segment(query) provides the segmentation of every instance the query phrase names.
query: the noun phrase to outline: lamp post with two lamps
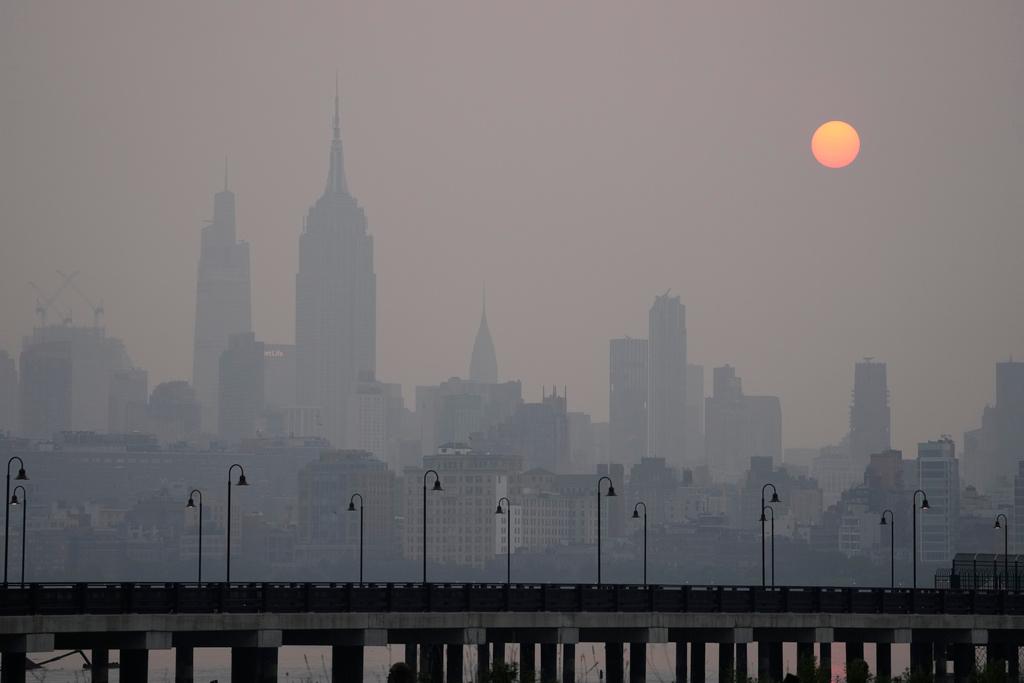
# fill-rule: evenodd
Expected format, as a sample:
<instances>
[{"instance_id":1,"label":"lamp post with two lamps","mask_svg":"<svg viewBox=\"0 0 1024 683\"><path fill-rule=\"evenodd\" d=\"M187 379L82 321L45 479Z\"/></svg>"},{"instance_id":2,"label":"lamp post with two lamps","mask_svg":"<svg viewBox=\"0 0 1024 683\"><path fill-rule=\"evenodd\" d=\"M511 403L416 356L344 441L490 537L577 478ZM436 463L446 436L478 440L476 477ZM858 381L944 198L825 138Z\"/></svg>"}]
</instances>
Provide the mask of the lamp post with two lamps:
<instances>
[{"instance_id":1,"label":"lamp post with two lamps","mask_svg":"<svg viewBox=\"0 0 1024 683\"><path fill-rule=\"evenodd\" d=\"M24 486L17 485L9 501L10 506L22 506L21 563L21 587L24 588L25 578L26 540L26 536L27 526L26 522L27 518L27 493ZM20 488L22 496L20 502L17 493Z\"/></svg>"},{"instance_id":2,"label":"lamp post with two lamps","mask_svg":"<svg viewBox=\"0 0 1024 683\"><path fill-rule=\"evenodd\" d=\"M761 541L762 587L767 586L765 563L765 526L766 518L764 512L766 506L765 495L766 490L770 487L773 493L769 503L777 503L781 502L777 493L776 486L772 483L767 483L763 485L761 493L761 514L760 518L761 528ZM774 512L772 512L772 524L774 521ZM773 570L773 585L774 583L774 568Z\"/></svg>"},{"instance_id":3,"label":"lamp post with two lamps","mask_svg":"<svg viewBox=\"0 0 1024 683\"><path fill-rule=\"evenodd\" d=\"M23 461L19 456L14 456L9 459L7 466L6 491L5 501L11 501L11 465L16 459L19 464L19 469L15 478L18 481L24 481L28 480ZM8 582L8 562L9 540L9 505L5 505L5 525L4 548L4 563L3 582L5 586Z\"/></svg>"}]
</instances>

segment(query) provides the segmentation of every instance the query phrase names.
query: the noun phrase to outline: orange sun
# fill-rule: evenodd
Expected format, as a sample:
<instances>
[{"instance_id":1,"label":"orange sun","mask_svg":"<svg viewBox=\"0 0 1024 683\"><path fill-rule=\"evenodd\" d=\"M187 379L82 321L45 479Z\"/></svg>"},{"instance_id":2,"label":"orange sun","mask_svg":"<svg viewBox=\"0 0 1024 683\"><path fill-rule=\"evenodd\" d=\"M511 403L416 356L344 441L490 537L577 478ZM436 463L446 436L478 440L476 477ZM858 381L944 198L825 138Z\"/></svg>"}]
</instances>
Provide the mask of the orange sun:
<instances>
[{"instance_id":1,"label":"orange sun","mask_svg":"<svg viewBox=\"0 0 1024 683\"><path fill-rule=\"evenodd\" d=\"M835 169L846 167L854 161L858 155L860 148L860 138L855 128L844 121L832 120L823 124L814 132L811 142L812 153L817 161L825 167Z\"/></svg>"}]
</instances>

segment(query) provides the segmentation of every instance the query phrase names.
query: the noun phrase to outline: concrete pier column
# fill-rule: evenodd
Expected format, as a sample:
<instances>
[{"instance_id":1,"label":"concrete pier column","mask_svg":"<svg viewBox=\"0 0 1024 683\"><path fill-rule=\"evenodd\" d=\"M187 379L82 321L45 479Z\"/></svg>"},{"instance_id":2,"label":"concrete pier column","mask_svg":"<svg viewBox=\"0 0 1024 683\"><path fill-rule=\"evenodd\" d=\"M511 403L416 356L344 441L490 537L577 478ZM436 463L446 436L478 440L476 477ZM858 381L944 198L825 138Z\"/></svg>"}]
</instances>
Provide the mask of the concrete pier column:
<instances>
[{"instance_id":1,"label":"concrete pier column","mask_svg":"<svg viewBox=\"0 0 1024 683\"><path fill-rule=\"evenodd\" d=\"M864 661L864 646L863 642L847 642L845 645L847 667L852 662L860 660L860 661Z\"/></svg>"},{"instance_id":2,"label":"concrete pier column","mask_svg":"<svg viewBox=\"0 0 1024 683\"><path fill-rule=\"evenodd\" d=\"M231 683L276 683L278 670L278 649L273 647L233 647L231 651ZM124 676L124 656L126 652L122 651L122 676ZM137 680L129 677L124 680Z\"/></svg>"},{"instance_id":3,"label":"concrete pier column","mask_svg":"<svg viewBox=\"0 0 1024 683\"><path fill-rule=\"evenodd\" d=\"M1016 683L1019 679L1020 675L1019 656L1019 647L1015 642L1006 646L1005 650L1007 658L1007 665L1008 675L1011 683Z\"/></svg>"},{"instance_id":4,"label":"concrete pier column","mask_svg":"<svg viewBox=\"0 0 1024 683\"><path fill-rule=\"evenodd\" d=\"M831 643L823 643L819 643L819 659L818 664L819 668L825 671L828 677L828 680L831 680L832 659L831 652Z\"/></svg>"},{"instance_id":5,"label":"concrete pier column","mask_svg":"<svg viewBox=\"0 0 1024 683\"><path fill-rule=\"evenodd\" d=\"M757 679L760 683L769 681L771 675L770 670L770 644L762 641L757 643Z\"/></svg>"},{"instance_id":6,"label":"concrete pier column","mask_svg":"<svg viewBox=\"0 0 1024 683\"><path fill-rule=\"evenodd\" d=\"M735 652L733 643L719 643L718 672L719 683L733 683L736 681L735 668Z\"/></svg>"},{"instance_id":7,"label":"concrete pier column","mask_svg":"<svg viewBox=\"0 0 1024 683\"><path fill-rule=\"evenodd\" d=\"M556 643L544 643L540 645L540 681L545 682L553 682L557 680L558 672L557 661L558 647Z\"/></svg>"},{"instance_id":8,"label":"concrete pier column","mask_svg":"<svg viewBox=\"0 0 1024 683\"><path fill-rule=\"evenodd\" d=\"M519 669L521 676L528 674L532 674L536 672L536 644L532 643L520 643L520 660Z\"/></svg>"},{"instance_id":9,"label":"concrete pier column","mask_svg":"<svg viewBox=\"0 0 1024 683\"><path fill-rule=\"evenodd\" d=\"M911 672L916 673L920 672L929 674L933 672L931 650L933 645L928 642L912 642L910 645L910 664Z\"/></svg>"},{"instance_id":10,"label":"concrete pier column","mask_svg":"<svg viewBox=\"0 0 1024 683\"><path fill-rule=\"evenodd\" d=\"M477 645L477 683L484 683L489 674L490 664L490 645L486 643Z\"/></svg>"},{"instance_id":11,"label":"concrete pier column","mask_svg":"<svg viewBox=\"0 0 1024 683\"><path fill-rule=\"evenodd\" d=\"M148 679L149 651L144 649L122 649L120 652L120 667L119 680L129 681L141 683L146 683Z\"/></svg>"},{"instance_id":12,"label":"concrete pier column","mask_svg":"<svg viewBox=\"0 0 1024 683\"><path fill-rule=\"evenodd\" d=\"M748 648L747 643L736 643L735 648L735 669L736 681L742 683L746 683L748 675Z\"/></svg>"},{"instance_id":13,"label":"concrete pier column","mask_svg":"<svg viewBox=\"0 0 1024 683\"><path fill-rule=\"evenodd\" d=\"M447 683L464 683L463 674L463 646L460 644L453 644L449 643L446 647L446 679ZM357 679L355 677L351 680L362 681L361 677Z\"/></svg>"},{"instance_id":14,"label":"concrete pier column","mask_svg":"<svg viewBox=\"0 0 1024 683\"><path fill-rule=\"evenodd\" d=\"M974 645L957 643L953 647L953 666L954 670L953 675L955 683L966 683L975 669L975 658Z\"/></svg>"},{"instance_id":15,"label":"concrete pier column","mask_svg":"<svg viewBox=\"0 0 1024 683\"><path fill-rule=\"evenodd\" d=\"M109 650L105 649L93 649L91 652L91 681L94 683L109 683Z\"/></svg>"},{"instance_id":16,"label":"concrete pier column","mask_svg":"<svg viewBox=\"0 0 1024 683\"><path fill-rule=\"evenodd\" d=\"M605 646L606 672L606 679L607 683L624 683L624 657L623 642L614 643L608 642Z\"/></svg>"},{"instance_id":17,"label":"concrete pier column","mask_svg":"<svg viewBox=\"0 0 1024 683\"><path fill-rule=\"evenodd\" d=\"M797 642L796 647L797 664L798 670L807 661L813 662L814 656L814 644L811 642Z\"/></svg>"},{"instance_id":18,"label":"concrete pier column","mask_svg":"<svg viewBox=\"0 0 1024 683\"><path fill-rule=\"evenodd\" d=\"M575 676L576 663L575 650L575 644L569 643L562 644L562 683L576 683Z\"/></svg>"},{"instance_id":19,"label":"concrete pier column","mask_svg":"<svg viewBox=\"0 0 1024 683\"><path fill-rule=\"evenodd\" d=\"M410 667L414 680L418 674L418 662L417 645L414 643L406 643L404 647L404 662Z\"/></svg>"},{"instance_id":20,"label":"concrete pier column","mask_svg":"<svg viewBox=\"0 0 1024 683\"><path fill-rule=\"evenodd\" d=\"M892 664L891 645L888 643L876 643L875 671L874 672L876 679L891 679L892 675Z\"/></svg>"},{"instance_id":21,"label":"concrete pier column","mask_svg":"<svg viewBox=\"0 0 1024 683\"><path fill-rule=\"evenodd\" d=\"M492 659L494 664L502 663L506 662L505 643L501 641L495 641L493 644L493 648Z\"/></svg>"},{"instance_id":22,"label":"concrete pier column","mask_svg":"<svg viewBox=\"0 0 1024 683\"><path fill-rule=\"evenodd\" d=\"M429 667L426 669L429 673L431 683L443 683L444 675L444 647L441 643L428 646L429 654Z\"/></svg>"},{"instance_id":23,"label":"concrete pier column","mask_svg":"<svg viewBox=\"0 0 1024 683\"><path fill-rule=\"evenodd\" d=\"M332 646L331 650L332 658L332 683L342 683L346 681L362 681L364 674L364 651L362 646Z\"/></svg>"},{"instance_id":24,"label":"concrete pier column","mask_svg":"<svg viewBox=\"0 0 1024 683\"><path fill-rule=\"evenodd\" d=\"M175 655L175 683L193 683L194 655L194 651L192 647L182 646L174 647Z\"/></svg>"},{"instance_id":25,"label":"concrete pier column","mask_svg":"<svg viewBox=\"0 0 1024 683\"><path fill-rule=\"evenodd\" d=\"M26 679L26 654L23 652L3 652L0 664L3 683L25 683Z\"/></svg>"},{"instance_id":26,"label":"concrete pier column","mask_svg":"<svg viewBox=\"0 0 1024 683\"><path fill-rule=\"evenodd\" d=\"M687 683L688 679L688 650L686 641L675 642L675 665L676 677L675 679L677 683Z\"/></svg>"},{"instance_id":27,"label":"concrete pier column","mask_svg":"<svg viewBox=\"0 0 1024 683\"><path fill-rule=\"evenodd\" d=\"M783 676L783 642L774 642L769 644L769 679L777 683L781 683Z\"/></svg>"},{"instance_id":28,"label":"concrete pier column","mask_svg":"<svg viewBox=\"0 0 1024 683\"><path fill-rule=\"evenodd\" d=\"M630 651L630 683L646 683L646 662L647 648L646 643L630 643L629 647Z\"/></svg>"},{"instance_id":29,"label":"concrete pier column","mask_svg":"<svg viewBox=\"0 0 1024 683\"><path fill-rule=\"evenodd\" d=\"M706 643L695 641L691 644L690 653L690 674L692 683L705 683L706 679Z\"/></svg>"},{"instance_id":30,"label":"concrete pier column","mask_svg":"<svg viewBox=\"0 0 1024 683\"><path fill-rule=\"evenodd\" d=\"M934 643L933 648L934 674L936 683L948 683L949 679L948 664L948 658L947 645L942 643Z\"/></svg>"}]
</instances>

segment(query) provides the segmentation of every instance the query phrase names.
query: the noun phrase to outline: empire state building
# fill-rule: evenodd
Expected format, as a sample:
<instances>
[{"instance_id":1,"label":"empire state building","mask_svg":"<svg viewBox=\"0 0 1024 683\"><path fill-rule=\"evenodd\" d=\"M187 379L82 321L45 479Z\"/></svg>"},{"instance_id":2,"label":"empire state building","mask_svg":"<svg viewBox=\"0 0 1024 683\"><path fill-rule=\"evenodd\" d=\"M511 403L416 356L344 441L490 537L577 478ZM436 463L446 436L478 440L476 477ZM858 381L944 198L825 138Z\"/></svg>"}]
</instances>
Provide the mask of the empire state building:
<instances>
[{"instance_id":1,"label":"empire state building","mask_svg":"<svg viewBox=\"0 0 1024 683\"><path fill-rule=\"evenodd\" d=\"M347 407L358 380L375 372L376 304L376 280L373 263L373 239L368 233L365 213L348 189L344 170L343 147L340 132L338 95L336 91L329 171L325 190L308 211L299 244L299 268L296 278L296 353L299 404L316 407L319 412L320 431L340 448L346 446Z\"/></svg>"}]
</instances>

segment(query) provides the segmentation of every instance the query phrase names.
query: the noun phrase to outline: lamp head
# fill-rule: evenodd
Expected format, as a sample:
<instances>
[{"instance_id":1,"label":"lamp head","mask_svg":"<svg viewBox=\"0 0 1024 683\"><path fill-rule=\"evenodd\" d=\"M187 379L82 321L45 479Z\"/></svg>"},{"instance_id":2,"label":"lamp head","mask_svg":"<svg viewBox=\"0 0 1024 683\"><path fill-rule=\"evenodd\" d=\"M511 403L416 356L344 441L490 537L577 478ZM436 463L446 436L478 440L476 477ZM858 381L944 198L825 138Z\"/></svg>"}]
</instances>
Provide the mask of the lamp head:
<instances>
[{"instance_id":1,"label":"lamp head","mask_svg":"<svg viewBox=\"0 0 1024 683\"><path fill-rule=\"evenodd\" d=\"M194 508L195 504L193 498L190 496L187 502L186 507L187 508Z\"/></svg>"},{"instance_id":2,"label":"lamp head","mask_svg":"<svg viewBox=\"0 0 1024 683\"><path fill-rule=\"evenodd\" d=\"M353 501L351 499L348 505L347 511L356 511L356 508Z\"/></svg>"},{"instance_id":3,"label":"lamp head","mask_svg":"<svg viewBox=\"0 0 1024 683\"><path fill-rule=\"evenodd\" d=\"M764 512L765 511L762 511L759 521L762 522L766 522L767 520L767 518Z\"/></svg>"},{"instance_id":4,"label":"lamp head","mask_svg":"<svg viewBox=\"0 0 1024 683\"><path fill-rule=\"evenodd\" d=\"M921 510L927 511L929 508L929 504L927 498L925 497L922 502L921 506Z\"/></svg>"},{"instance_id":5,"label":"lamp head","mask_svg":"<svg viewBox=\"0 0 1024 683\"><path fill-rule=\"evenodd\" d=\"M882 526L888 525L888 523L884 514L883 514L880 521L880 525L884 525Z\"/></svg>"},{"instance_id":6,"label":"lamp head","mask_svg":"<svg viewBox=\"0 0 1024 683\"><path fill-rule=\"evenodd\" d=\"M637 509L635 508L633 512L632 517L633 519L637 519L639 518L639 514Z\"/></svg>"},{"instance_id":7,"label":"lamp head","mask_svg":"<svg viewBox=\"0 0 1024 683\"><path fill-rule=\"evenodd\" d=\"M773 487L773 492L772 496L770 500L771 503L777 503L781 502L776 491L775 491Z\"/></svg>"},{"instance_id":8,"label":"lamp head","mask_svg":"<svg viewBox=\"0 0 1024 683\"><path fill-rule=\"evenodd\" d=\"M1002 527L1000 519L997 517L994 524L994 529L1001 529Z\"/></svg>"},{"instance_id":9,"label":"lamp head","mask_svg":"<svg viewBox=\"0 0 1024 683\"><path fill-rule=\"evenodd\" d=\"M20 467L16 476L16 480L24 481L29 479L24 468L25 467Z\"/></svg>"},{"instance_id":10,"label":"lamp head","mask_svg":"<svg viewBox=\"0 0 1024 683\"><path fill-rule=\"evenodd\" d=\"M614 488L613 484L609 483L609 487L606 495L609 497L614 497L617 495Z\"/></svg>"},{"instance_id":11,"label":"lamp head","mask_svg":"<svg viewBox=\"0 0 1024 683\"><path fill-rule=\"evenodd\" d=\"M498 515L503 514L503 509L501 504L499 503L496 508L495 513L496 514Z\"/></svg>"},{"instance_id":12,"label":"lamp head","mask_svg":"<svg viewBox=\"0 0 1024 683\"><path fill-rule=\"evenodd\" d=\"M10 500L10 505L15 506L19 505L19 500L17 494L13 494Z\"/></svg>"},{"instance_id":13,"label":"lamp head","mask_svg":"<svg viewBox=\"0 0 1024 683\"><path fill-rule=\"evenodd\" d=\"M237 484L237 486L248 486L248 482L247 481L244 473L240 473Z\"/></svg>"},{"instance_id":14,"label":"lamp head","mask_svg":"<svg viewBox=\"0 0 1024 683\"><path fill-rule=\"evenodd\" d=\"M434 491L443 491L439 478L436 478L432 489Z\"/></svg>"}]
</instances>

